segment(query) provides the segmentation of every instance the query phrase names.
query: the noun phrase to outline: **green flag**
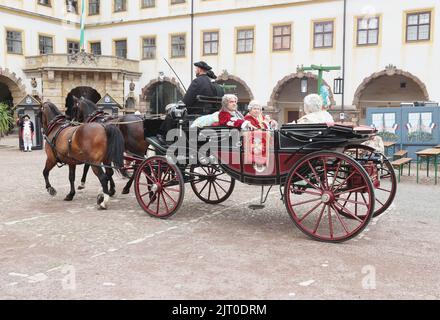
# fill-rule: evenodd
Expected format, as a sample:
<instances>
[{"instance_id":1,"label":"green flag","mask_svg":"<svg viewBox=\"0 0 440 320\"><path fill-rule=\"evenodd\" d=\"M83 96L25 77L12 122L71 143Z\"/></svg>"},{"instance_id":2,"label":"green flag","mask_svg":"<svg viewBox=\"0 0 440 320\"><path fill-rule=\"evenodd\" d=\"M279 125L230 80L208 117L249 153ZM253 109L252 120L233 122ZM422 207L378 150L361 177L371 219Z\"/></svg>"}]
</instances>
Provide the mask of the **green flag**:
<instances>
[{"instance_id":1,"label":"green flag","mask_svg":"<svg viewBox=\"0 0 440 320\"><path fill-rule=\"evenodd\" d=\"M84 33L85 15L85 2L86 1L82 0L81 8L81 12L80 27L81 28L80 35L80 49L85 49Z\"/></svg>"}]
</instances>

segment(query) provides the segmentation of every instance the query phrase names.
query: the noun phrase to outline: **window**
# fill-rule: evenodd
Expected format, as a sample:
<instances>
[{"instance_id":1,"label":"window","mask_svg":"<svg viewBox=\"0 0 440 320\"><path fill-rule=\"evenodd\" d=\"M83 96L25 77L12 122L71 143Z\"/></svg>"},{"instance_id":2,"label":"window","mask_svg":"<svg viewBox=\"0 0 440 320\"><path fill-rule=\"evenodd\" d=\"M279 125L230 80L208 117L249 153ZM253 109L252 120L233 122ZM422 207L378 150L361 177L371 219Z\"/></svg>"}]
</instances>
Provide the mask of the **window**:
<instances>
[{"instance_id":1,"label":"window","mask_svg":"<svg viewBox=\"0 0 440 320\"><path fill-rule=\"evenodd\" d=\"M290 50L291 46L291 25L283 25L279 26L274 26L273 29L273 50L276 51Z\"/></svg>"},{"instance_id":2,"label":"window","mask_svg":"<svg viewBox=\"0 0 440 320\"><path fill-rule=\"evenodd\" d=\"M117 12L126 11L126 0L114 0L114 12Z\"/></svg>"},{"instance_id":3,"label":"window","mask_svg":"<svg viewBox=\"0 0 440 320\"><path fill-rule=\"evenodd\" d=\"M243 29L237 31L237 53L252 53L253 51L254 31L253 29Z\"/></svg>"},{"instance_id":4,"label":"window","mask_svg":"<svg viewBox=\"0 0 440 320\"><path fill-rule=\"evenodd\" d=\"M48 6L50 7L51 5L50 0L38 0L38 4Z\"/></svg>"},{"instance_id":5,"label":"window","mask_svg":"<svg viewBox=\"0 0 440 320\"><path fill-rule=\"evenodd\" d=\"M185 35L175 35L171 37L171 57L173 58L180 57L184 57L185 55Z\"/></svg>"},{"instance_id":6,"label":"window","mask_svg":"<svg viewBox=\"0 0 440 320\"><path fill-rule=\"evenodd\" d=\"M39 39L39 50L40 54L49 54L53 53L53 38L48 36L41 36L40 34Z\"/></svg>"},{"instance_id":7,"label":"window","mask_svg":"<svg viewBox=\"0 0 440 320\"><path fill-rule=\"evenodd\" d=\"M156 57L156 38L154 37L150 37L146 38L143 38L142 58L145 59L155 59Z\"/></svg>"},{"instance_id":8,"label":"window","mask_svg":"<svg viewBox=\"0 0 440 320\"><path fill-rule=\"evenodd\" d=\"M203 55L217 55L218 53L219 37L219 33L217 32L203 32Z\"/></svg>"},{"instance_id":9,"label":"window","mask_svg":"<svg viewBox=\"0 0 440 320\"><path fill-rule=\"evenodd\" d=\"M90 50L92 54L96 55L100 55L102 54L101 51L101 42L93 42L91 43L90 44Z\"/></svg>"},{"instance_id":10,"label":"window","mask_svg":"<svg viewBox=\"0 0 440 320\"><path fill-rule=\"evenodd\" d=\"M127 40L116 40L115 43L115 55L118 57L127 58Z\"/></svg>"},{"instance_id":11,"label":"window","mask_svg":"<svg viewBox=\"0 0 440 320\"><path fill-rule=\"evenodd\" d=\"M22 44L22 32L16 31L7 31L6 34L7 47L7 51L8 53L21 54L23 53Z\"/></svg>"},{"instance_id":12,"label":"window","mask_svg":"<svg viewBox=\"0 0 440 320\"><path fill-rule=\"evenodd\" d=\"M155 7L155 0L142 0L141 3L141 7L144 8L148 8Z\"/></svg>"},{"instance_id":13,"label":"window","mask_svg":"<svg viewBox=\"0 0 440 320\"><path fill-rule=\"evenodd\" d=\"M329 48L333 47L333 33L334 25L332 21L328 21L326 22L315 22L314 25L314 48Z\"/></svg>"},{"instance_id":14,"label":"window","mask_svg":"<svg viewBox=\"0 0 440 320\"><path fill-rule=\"evenodd\" d=\"M187 2L184 0L171 0L171 5L175 4L179 4Z\"/></svg>"},{"instance_id":15,"label":"window","mask_svg":"<svg viewBox=\"0 0 440 320\"><path fill-rule=\"evenodd\" d=\"M70 54L74 54L79 52L79 42L75 41L68 41L67 44L67 53Z\"/></svg>"},{"instance_id":16,"label":"window","mask_svg":"<svg viewBox=\"0 0 440 320\"><path fill-rule=\"evenodd\" d=\"M417 41L421 41L430 40L430 30L431 16L431 12L421 12L415 13L407 14L406 25L407 23L406 30L406 42Z\"/></svg>"},{"instance_id":17,"label":"window","mask_svg":"<svg viewBox=\"0 0 440 320\"><path fill-rule=\"evenodd\" d=\"M370 18L358 18L357 23L357 29L358 27L357 36L357 45L371 45L378 44L379 24L379 17L372 17Z\"/></svg>"},{"instance_id":18,"label":"window","mask_svg":"<svg viewBox=\"0 0 440 320\"><path fill-rule=\"evenodd\" d=\"M66 10L67 12L76 13L78 12L78 8L77 1L75 0L66 0Z\"/></svg>"},{"instance_id":19,"label":"window","mask_svg":"<svg viewBox=\"0 0 440 320\"><path fill-rule=\"evenodd\" d=\"M100 11L100 1L98 0L89 0L89 10L88 14L91 15L98 15Z\"/></svg>"}]
</instances>

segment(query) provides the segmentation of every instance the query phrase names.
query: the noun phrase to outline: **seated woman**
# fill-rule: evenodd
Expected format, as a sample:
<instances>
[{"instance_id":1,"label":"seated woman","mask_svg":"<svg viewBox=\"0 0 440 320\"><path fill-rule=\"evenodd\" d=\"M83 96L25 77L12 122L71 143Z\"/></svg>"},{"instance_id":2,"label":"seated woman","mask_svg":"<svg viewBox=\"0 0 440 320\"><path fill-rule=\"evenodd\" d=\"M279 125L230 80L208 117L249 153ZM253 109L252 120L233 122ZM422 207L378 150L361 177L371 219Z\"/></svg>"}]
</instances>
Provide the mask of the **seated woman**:
<instances>
[{"instance_id":1,"label":"seated woman","mask_svg":"<svg viewBox=\"0 0 440 320\"><path fill-rule=\"evenodd\" d=\"M226 126L244 129L257 129L249 121L244 119L244 117L237 109L237 97L232 94L225 94L222 99L222 105L221 109L219 113L219 126Z\"/></svg>"},{"instance_id":2,"label":"seated woman","mask_svg":"<svg viewBox=\"0 0 440 320\"><path fill-rule=\"evenodd\" d=\"M257 100L253 100L249 103L248 108L249 112L244 118L244 119L249 121L252 125L258 129L268 129L272 130L276 129L278 125L276 121L271 119L267 114L263 119L262 108L260 104Z\"/></svg>"},{"instance_id":3,"label":"seated woman","mask_svg":"<svg viewBox=\"0 0 440 320\"><path fill-rule=\"evenodd\" d=\"M317 94L308 94L304 99L304 111L305 115L297 120L296 123L301 124L305 124L310 123L308 124L319 123L333 123L334 121L333 117L331 116L329 112L323 109L323 105L322 98ZM296 122L291 122L294 123Z\"/></svg>"}]
</instances>

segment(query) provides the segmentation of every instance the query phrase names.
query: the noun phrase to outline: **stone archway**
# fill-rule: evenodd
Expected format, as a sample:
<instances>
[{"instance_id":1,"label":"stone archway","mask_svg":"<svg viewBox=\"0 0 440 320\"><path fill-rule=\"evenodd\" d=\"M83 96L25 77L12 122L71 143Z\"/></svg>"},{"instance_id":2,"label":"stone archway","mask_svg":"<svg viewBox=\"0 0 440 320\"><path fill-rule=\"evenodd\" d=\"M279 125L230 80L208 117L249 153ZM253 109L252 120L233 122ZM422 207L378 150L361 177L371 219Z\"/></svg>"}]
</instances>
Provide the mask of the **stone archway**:
<instances>
[{"instance_id":1,"label":"stone archway","mask_svg":"<svg viewBox=\"0 0 440 320\"><path fill-rule=\"evenodd\" d=\"M181 87L179 82L174 78L164 77L160 79L152 79L147 85L143 87L141 100L146 103L145 112L151 114L159 114L164 113L165 107L167 104L175 102L182 99L185 93L185 92Z\"/></svg>"},{"instance_id":2,"label":"stone archway","mask_svg":"<svg viewBox=\"0 0 440 320\"><path fill-rule=\"evenodd\" d=\"M98 91L91 87L85 86L78 86L74 88L66 95L65 110L66 115L71 118L72 116L71 111L72 113L72 107L74 102L73 98L74 96L78 98L79 98L83 97L88 99L95 103L97 103L101 98L101 96Z\"/></svg>"},{"instance_id":3,"label":"stone archway","mask_svg":"<svg viewBox=\"0 0 440 320\"><path fill-rule=\"evenodd\" d=\"M429 101L429 96L425 84L417 77L410 73L397 68L390 64L383 70L375 73L364 79L355 92L353 103L360 112L362 121L365 120L366 107L395 107L400 106L400 102Z\"/></svg>"},{"instance_id":4,"label":"stone archway","mask_svg":"<svg viewBox=\"0 0 440 320\"><path fill-rule=\"evenodd\" d=\"M225 70L217 77L216 82L222 85L226 85L235 86L235 88L230 90L226 89L224 93L230 93L235 94L238 98L238 107L240 111L245 112L247 111L247 106L250 101L254 99L254 96L250 88L245 81L238 77L230 74Z\"/></svg>"},{"instance_id":5,"label":"stone archway","mask_svg":"<svg viewBox=\"0 0 440 320\"><path fill-rule=\"evenodd\" d=\"M11 72L6 68L4 69L0 67L0 84L2 84L2 93L0 93L0 96L4 96L8 104L12 107L14 103L17 103L26 96L26 86L22 83L22 79L16 76L15 72Z\"/></svg>"},{"instance_id":6,"label":"stone archway","mask_svg":"<svg viewBox=\"0 0 440 320\"><path fill-rule=\"evenodd\" d=\"M306 95L318 92L317 87L318 77L312 73L297 72L290 74L279 80L273 90L268 103L269 109L275 118L282 123L294 120L301 116L302 110L303 100ZM322 83L330 88L329 97L332 106L336 104L331 88L324 79ZM303 78L307 78L307 92L301 92L301 81Z\"/></svg>"}]
</instances>

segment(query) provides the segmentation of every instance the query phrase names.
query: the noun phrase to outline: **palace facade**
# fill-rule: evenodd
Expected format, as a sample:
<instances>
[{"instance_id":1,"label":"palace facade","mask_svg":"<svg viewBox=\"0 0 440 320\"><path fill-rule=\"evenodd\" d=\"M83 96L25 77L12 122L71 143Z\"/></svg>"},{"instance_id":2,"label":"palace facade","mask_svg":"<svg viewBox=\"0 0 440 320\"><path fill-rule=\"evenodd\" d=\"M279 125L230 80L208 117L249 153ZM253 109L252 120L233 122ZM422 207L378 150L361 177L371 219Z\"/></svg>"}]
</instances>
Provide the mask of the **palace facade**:
<instances>
[{"instance_id":1,"label":"palace facade","mask_svg":"<svg viewBox=\"0 0 440 320\"><path fill-rule=\"evenodd\" d=\"M220 83L232 85L230 90L238 95L242 108L252 99L258 99L273 116L281 122L291 121L299 116L304 95L317 91L317 72L302 70L309 65L340 66L341 70L324 72L323 79L330 89L331 111L338 117L342 107L352 121L363 121L366 107L398 106L401 102L424 101L440 101L440 93L437 76L440 72L439 0L402 1L398 0L247 0L84 0L86 52L79 52L81 1L67 0L0 0L0 100L13 105L28 93L50 101L69 113L73 96L85 95L96 102L107 93L120 104L123 112L129 113L138 110L151 114L162 113L166 104L180 99L194 76L192 63L202 59L213 67ZM344 77L344 95L334 92L334 80ZM165 58L176 72L172 71Z\"/></svg>"}]
</instances>

